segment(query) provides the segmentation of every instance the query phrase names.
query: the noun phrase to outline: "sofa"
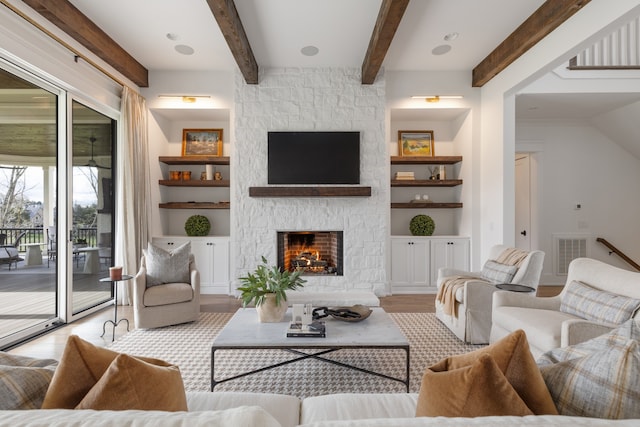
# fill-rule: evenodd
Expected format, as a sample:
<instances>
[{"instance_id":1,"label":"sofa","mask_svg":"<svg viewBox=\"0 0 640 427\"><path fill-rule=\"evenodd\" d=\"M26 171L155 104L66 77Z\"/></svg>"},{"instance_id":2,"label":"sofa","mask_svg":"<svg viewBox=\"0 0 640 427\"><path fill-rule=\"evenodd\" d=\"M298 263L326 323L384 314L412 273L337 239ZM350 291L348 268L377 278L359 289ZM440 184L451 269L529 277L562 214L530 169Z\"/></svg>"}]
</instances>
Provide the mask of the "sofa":
<instances>
[{"instance_id":1,"label":"sofa","mask_svg":"<svg viewBox=\"0 0 640 427\"><path fill-rule=\"evenodd\" d=\"M310 397L302 399L292 396L262 393L220 392L187 392L188 412L143 411L139 410L107 411L61 409L0 411L0 426L44 425L49 426L122 426L143 425L166 426L247 426L280 427L307 426L311 427L418 426L635 426L640 425L640 420L610 420L590 418L545 415L518 417L513 416L468 418L414 417L416 406L417 394L396 393L392 394L339 394Z\"/></svg>"}]
</instances>

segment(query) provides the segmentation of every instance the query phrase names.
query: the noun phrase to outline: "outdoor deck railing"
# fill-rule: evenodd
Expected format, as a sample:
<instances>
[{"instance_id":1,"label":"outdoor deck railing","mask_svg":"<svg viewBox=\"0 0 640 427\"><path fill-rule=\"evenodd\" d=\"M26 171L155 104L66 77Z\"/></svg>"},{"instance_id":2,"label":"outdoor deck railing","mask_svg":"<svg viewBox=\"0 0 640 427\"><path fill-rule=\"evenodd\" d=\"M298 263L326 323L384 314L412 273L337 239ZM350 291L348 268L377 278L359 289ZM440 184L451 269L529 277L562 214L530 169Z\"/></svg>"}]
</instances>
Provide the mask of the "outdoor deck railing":
<instances>
[{"instance_id":1,"label":"outdoor deck railing","mask_svg":"<svg viewBox=\"0 0 640 427\"><path fill-rule=\"evenodd\" d=\"M6 234L4 245L13 245L18 237L24 232L26 233L19 242L18 252L26 252L26 244L30 244L37 243L46 244L46 231L41 227L27 228L24 227L20 228L0 228L0 234ZM97 227L83 227L81 228L74 228L72 233L74 241L84 240L88 246L97 246Z\"/></svg>"}]
</instances>

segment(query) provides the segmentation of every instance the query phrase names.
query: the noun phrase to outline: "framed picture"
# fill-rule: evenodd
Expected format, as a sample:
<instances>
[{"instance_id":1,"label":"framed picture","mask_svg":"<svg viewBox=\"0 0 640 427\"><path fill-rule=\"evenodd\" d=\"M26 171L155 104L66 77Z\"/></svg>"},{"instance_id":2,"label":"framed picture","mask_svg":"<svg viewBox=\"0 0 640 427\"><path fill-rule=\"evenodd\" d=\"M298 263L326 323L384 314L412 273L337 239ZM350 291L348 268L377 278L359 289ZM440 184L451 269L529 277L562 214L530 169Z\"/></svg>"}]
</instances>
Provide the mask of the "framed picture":
<instances>
[{"instance_id":1,"label":"framed picture","mask_svg":"<svg viewBox=\"0 0 640 427\"><path fill-rule=\"evenodd\" d=\"M405 130L400 130L398 133L398 152L400 156L425 156L434 157L434 136L432 130L413 130L409 131Z\"/></svg>"},{"instance_id":2,"label":"framed picture","mask_svg":"<svg viewBox=\"0 0 640 427\"><path fill-rule=\"evenodd\" d=\"M182 152L182 156L222 156L223 146L223 141L222 139L223 129L183 129Z\"/></svg>"}]
</instances>

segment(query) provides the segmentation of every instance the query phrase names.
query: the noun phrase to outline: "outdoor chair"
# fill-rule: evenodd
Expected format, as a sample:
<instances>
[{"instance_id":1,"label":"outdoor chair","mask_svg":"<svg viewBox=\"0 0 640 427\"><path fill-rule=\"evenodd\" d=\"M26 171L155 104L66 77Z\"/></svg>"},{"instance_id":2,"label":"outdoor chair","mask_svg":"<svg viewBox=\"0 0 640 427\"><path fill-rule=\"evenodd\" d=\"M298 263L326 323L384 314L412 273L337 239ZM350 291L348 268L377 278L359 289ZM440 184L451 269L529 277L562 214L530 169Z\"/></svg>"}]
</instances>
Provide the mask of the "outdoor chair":
<instances>
[{"instance_id":1,"label":"outdoor chair","mask_svg":"<svg viewBox=\"0 0 640 427\"><path fill-rule=\"evenodd\" d=\"M9 270L11 269L11 265L14 264L17 269L17 263L24 260L19 255L19 247L21 239L26 235L26 230L20 234L12 245L4 245L0 246L0 264L8 264ZM6 241L6 234L5 239Z\"/></svg>"}]
</instances>

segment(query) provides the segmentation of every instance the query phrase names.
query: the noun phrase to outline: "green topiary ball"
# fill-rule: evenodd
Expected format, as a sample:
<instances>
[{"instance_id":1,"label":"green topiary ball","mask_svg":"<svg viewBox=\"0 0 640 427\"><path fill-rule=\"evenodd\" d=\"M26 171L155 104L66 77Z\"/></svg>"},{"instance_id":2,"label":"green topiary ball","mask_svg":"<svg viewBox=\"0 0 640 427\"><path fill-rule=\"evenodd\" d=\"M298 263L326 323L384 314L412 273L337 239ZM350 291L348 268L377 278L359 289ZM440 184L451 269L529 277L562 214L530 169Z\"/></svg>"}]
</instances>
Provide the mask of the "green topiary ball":
<instances>
[{"instance_id":1,"label":"green topiary ball","mask_svg":"<svg viewBox=\"0 0 640 427\"><path fill-rule=\"evenodd\" d=\"M435 229L435 224L432 218L427 215L421 214L413 217L410 222L410 231L412 235L417 236L431 236Z\"/></svg>"},{"instance_id":2,"label":"green topiary ball","mask_svg":"<svg viewBox=\"0 0 640 427\"><path fill-rule=\"evenodd\" d=\"M211 226L209 219L207 217L200 215L194 215L189 217L185 223L185 230L188 236L206 236L210 232Z\"/></svg>"}]
</instances>

